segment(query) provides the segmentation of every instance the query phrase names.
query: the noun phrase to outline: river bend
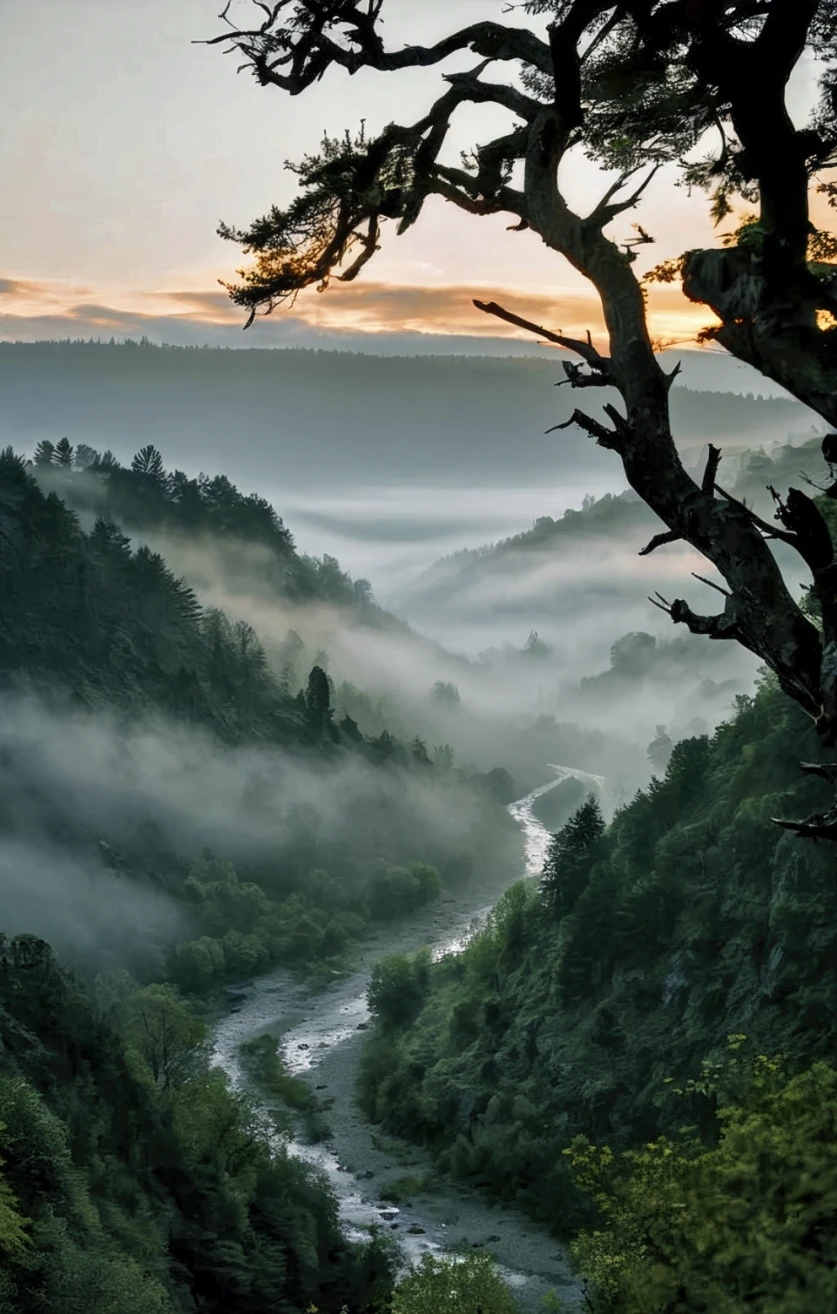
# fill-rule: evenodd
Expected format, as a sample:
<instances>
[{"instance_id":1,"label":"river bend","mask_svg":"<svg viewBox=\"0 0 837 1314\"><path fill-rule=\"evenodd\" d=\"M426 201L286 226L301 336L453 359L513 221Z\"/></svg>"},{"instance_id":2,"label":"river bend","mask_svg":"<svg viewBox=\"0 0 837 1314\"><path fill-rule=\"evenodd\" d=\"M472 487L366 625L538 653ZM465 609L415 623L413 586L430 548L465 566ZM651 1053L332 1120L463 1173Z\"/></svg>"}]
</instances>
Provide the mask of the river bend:
<instances>
[{"instance_id":1,"label":"river bend","mask_svg":"<svg viewBox=\"0 0 837 1314\"><path fill-rule=\"evenodd\" d=\"M247 1082L238 1051L244 1041L267 1032L277 1037L287 1067L333 1103L326 1115L332 1137L324 1144L310 1145L288 1138L287 1149L322 1171L336 1195L344 1229L350 1236L361 1237L373 1226L393 1228L408 1264L426 1253L482 1247L493 1255L525 1314L536 1314L547 1291L552 1290L564 1301L568 1313L580 1307L580 1290L562 1246L518 1210L489 1202L474 1190L451 1183L395 1207L380 1198L388 1183L404 1176L421 1176L433 1168L427 1155L416 1147L383 1136L360 1117L353 1099L365 1027L370 1022L366 994L372 965L385 954L409 952L429 944L436 959L460 951L485 920L502 891L502 886L490 891L481 890L479 904L468 891L421 910L409 923L378 932L364 947L360 967L324 992L314 994L282 969L254 982L246 998L215 1026L212 1037L214 1063L225 1069L234 1088L244 1089ZM551 766L556 777L507 808L523 832L525 876L539 875L551 836L532 811L534 801L571 775L602 792L603 780L570 768ZM265 1134L276 1137L266 1113Z\"/></svg>"}]
</instances>

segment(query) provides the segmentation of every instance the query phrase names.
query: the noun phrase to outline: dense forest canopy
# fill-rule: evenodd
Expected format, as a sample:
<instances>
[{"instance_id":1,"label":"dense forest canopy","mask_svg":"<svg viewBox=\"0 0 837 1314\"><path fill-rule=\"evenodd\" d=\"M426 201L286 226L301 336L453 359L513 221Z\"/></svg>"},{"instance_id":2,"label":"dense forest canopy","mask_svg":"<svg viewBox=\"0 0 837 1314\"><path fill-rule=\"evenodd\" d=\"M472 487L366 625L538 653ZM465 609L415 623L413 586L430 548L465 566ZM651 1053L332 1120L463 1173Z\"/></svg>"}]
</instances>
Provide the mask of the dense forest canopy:
<instances>
[{"instance_id":1,"label":"dense forest canopy","mask_svg":"<svg viewBox=\"0 0 837 1314\"><path fill-rule=\"evenodd\" d=\"M433 45L388 49L381 25L382 1L278 2L245 30L223 13L227 28L209 42L238 52L259 82L297 96L325 75L368 68L384 72L443 65L452 55L470 51L479 61L469 71L444 74L445 90L417 122L325 138L320 152L293 167L301 182L298 197L243 229L224 224L219 231L256 258L228 290L252 317L293 301L300 288L356 278L378 250L382 226L392 221L400 234L417 222L429 197L440 197L473 215L508 214L515 230L531 230L589 280L599 297L607 329L608 351L531 323L495 303L475 302L477 308L562 346L582 361L563 366L569 388L616 388L622 409L606 402L603 420L577 408L560 428L575 424L621 459L627 480L665 524L643 553L683 540L705 555L723 579L724 610L712 616L696 614L684 599L655 603L697 634L741 643L774 671L783 689L810 714L827 746L837 740L837 593L834 548L822 514L811 497L797 488L778 500L775 527L726 493L718 483L719 449L711 448L699 481L685 471L673 439L669 397L673 375L663 372L648 332L644 284L634 269L638 248L654 239L640 223L627 241L605 231L635 209L662 165L677 165L686 184L708 189L719 222L742 200L759 210L742 222L726 250L690 253L655 276L682 277L689 296L712 307L721 321L708 335L782 384L830 423L835 423L833 235L813 229L808 190L815 179L830 197L836 145L833 121L835 15L831 2L776 0L765 6L717 2L612 5L584 0L531 0L521 8L534 22L519 27L486 21L455 29ZM456 167L446 162L444 148L457 110L470 104L500 107L510 118L509 132L478 144ZM575 212L561 189L558 170L576 146L603 168L601 199L586 216ZM775 538L791 545L811 573L821 624L814 624L789 593L768 543ZM797 128L787 107L788 82L804 53L819 60L821 98L808 124ZM801 823L803 833L837 839L836 813Z\"/></svg>"},{"instance_id":2,"label":"dense forest canopy","mask_svg":"<svg viewBox=\"0 0 837 1314\"><path fill-rule=\"evenodd\" d=\"M586 799L552 841L541 880L512 886L465 951L429 966L419 956L389 958L376 969L369 995L378 1023L367 1050L360 1093L366 1110L390 1130L428 1145L445 1171L529 1211L559 1234L577 1235L576 1252L596 1314L688 1314L705 1306L738 1314L747 1309L825 1313L833 1307L836 1271L833 1247L835 926L834 856L829 846L812 846L766 823L779 806L817 807L829 791L821 782L798 775L793 761L811 750L814 730L770 677L715 734L679 742L651 785L620 809L605 832L597 800ZM764 1256L767 1237L776 1257Z\"/></svg>"}]
</instances>

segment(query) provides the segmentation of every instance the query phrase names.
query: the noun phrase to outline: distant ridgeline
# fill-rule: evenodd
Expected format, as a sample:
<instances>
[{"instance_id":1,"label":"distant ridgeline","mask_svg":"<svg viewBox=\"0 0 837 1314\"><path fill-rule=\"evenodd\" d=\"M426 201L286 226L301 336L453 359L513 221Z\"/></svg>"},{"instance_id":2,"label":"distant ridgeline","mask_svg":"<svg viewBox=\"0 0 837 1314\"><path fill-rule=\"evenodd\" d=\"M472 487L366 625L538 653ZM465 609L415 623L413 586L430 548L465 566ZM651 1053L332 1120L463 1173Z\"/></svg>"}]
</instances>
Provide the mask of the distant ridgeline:
<instances>
[{"instance_id":1,"label":"distant ridgeline","mask_svg":"<svg viewBox=\"0 0 837 1314\"><path fill-rule=\"evenodd\" d=\"M235 549L254 548L238 566L238 573L247 578L251 589L256 582L294 603L325 602L354 609L363 623L409 631L408 626L375 604L368 580L353 581L332 556L317 558L298 553L289 530L269 502L255 493L243 495L225 475L188 477L182 470L166 471L160 451L148 444L135 455L129 468L123 467L109 450L101 453L82 442L74 447L65 437L55 444L45 439L37 444L32 470L45 491L56 491L68 506L83 516L112 520L130 531L161 531L191 539L211 540L216 547L228 549L224 564L228 573L236 572Z\"/></svg>"},{"instance_id":2,"label":"distant ridgeline","mask_svg":"<svg viewBox=\"0 0 837 1314\"><path fill-rule=\"evenodd\" d=\"M611 535L618 538L628 531L636 531L638 536L647 531L653 533L660 523L639 495L631 490L616 494L608 493L598 498L587 496L581 509L566 509L558 520L548 515L538 518L531 529L495 543L474 549L463 549L443 558L426 572L425 578L445 562L473 564L518 551L540 550L589 535ZM787 487L788 483L805 476L815 479L822 474L824 468L820 437L815 437L798 444L775 444L768 450L745 450L729 456L720 470L728 469L728 490L739 498L768 507L772 502L766 486ZM703 458L697 468L702 468Z\"/></svg>"},{"instance_id":3,"label":"distant ridgeline","mask_svg":"<svg viewBox=\"0 0 837 1314\"><path fill-rule=\"evenodd\" d=\"M414 609L466 605L469 594L493 580L501 580L533 570L533 558L545 553L558 562L561 551L607 552L627 545L627 552L637 552L664 526L633 489L617 493L607 493L597 498L588 494L580 509L566 509L561 516L540 515L529 530L477 548L466 548L438 559L404 588L401 601ZM808 477L816 483L824 471L820 437L813 437L799 444L775 443L767 450L731 450L722 459L720 478L729 492L770 518L775 510L767 485L783 489ZM539 585L539 601L547 608L559 600L549 594L549 579ZM778 546L777 558L795 567L796 557ZM649 557L648 578L652 579L663 553ZM698 453L693 471L699 472L705 464L705 453ZM661 579L655 587L665 587Z\"/></svg>"},{"instance_id":4,"label":"distant ridgeline","mask_svg":"<svg viewBox=\"0 0 837 1314\"><path fill-rule=\"evenodd\" d=\"M246 427L248 440L237 453L237 469L255 478L270 465L285 478L301 477L337 487L396 483L494 485L498 479L519 485L559 484L568 472L588 471L592 462L605 470L609 457L592 451L589 437L576 427L557 438L544 432L571 412L551 387L562 374L560 352L546 359L456 356L385 357L340 351L191 349L132 344L0 343L0 389L4 398L5 441L30 443L54 432L104 448L115 434L135 448L152 441L181 466L199 441L204 466L221 470L234 437ZM707 439L731 447L785 438L789 432L803 432L816 418L796 401L750 397L722 391L725 374L719 369L717 391L698 391L676 383L670 392L674 431L691 457Z\"/></svg>"}]
</instances>

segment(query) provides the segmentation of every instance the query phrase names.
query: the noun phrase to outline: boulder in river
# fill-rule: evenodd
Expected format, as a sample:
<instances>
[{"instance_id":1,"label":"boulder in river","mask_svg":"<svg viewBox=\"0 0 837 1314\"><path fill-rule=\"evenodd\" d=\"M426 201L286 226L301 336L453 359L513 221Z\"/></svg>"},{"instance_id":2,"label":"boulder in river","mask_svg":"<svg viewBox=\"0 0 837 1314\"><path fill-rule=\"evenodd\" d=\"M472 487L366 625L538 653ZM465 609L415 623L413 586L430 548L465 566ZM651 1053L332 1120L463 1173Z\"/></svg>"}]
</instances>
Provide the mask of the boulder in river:
<instances>
[{"instance_id":1,"label":"boulder in river","mask_svg":"<svg viewBox=\"0 0 837 1314\"><path fill-rule=\"evenodd\" d=\"M425 1229L417 1224L412 1224L407 1230L408 1234L417 1235L425 1234Z\"/></svg>"},{"instance_id":2,"label":"boulder in river","mask_svg":"<svg viewBox=\"0 0 837 1314\"><path fill-rule=\"evenodd\" d=\"M362 1022L357 1025L356 1029L359 1031L363 1031L369 1029L369 1024L365 1022Z\"/></svg>"}]
</instances>

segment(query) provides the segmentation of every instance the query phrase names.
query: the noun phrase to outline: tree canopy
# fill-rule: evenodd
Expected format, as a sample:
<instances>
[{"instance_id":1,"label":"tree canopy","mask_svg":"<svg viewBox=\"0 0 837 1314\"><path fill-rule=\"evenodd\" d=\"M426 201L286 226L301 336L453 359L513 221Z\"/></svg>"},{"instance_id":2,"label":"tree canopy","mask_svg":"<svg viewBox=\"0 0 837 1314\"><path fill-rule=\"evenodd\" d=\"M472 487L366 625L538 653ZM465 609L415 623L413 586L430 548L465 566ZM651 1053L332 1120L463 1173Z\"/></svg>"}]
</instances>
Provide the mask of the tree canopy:
<instances>
[{"instance_id":1,"label":"tree canopy","mask_svg":"<svg viewBox=\"0 0 837 1314\"><path fill-rule=\"evenodd\" d=\"M619 231L662 166L674 166L684 184L707 188L719 223L740 202L757 207L721 249L686 253L649 276L682 280L686 294L714 310L720 322L705 335L771 377L833 424L836 420L834 237L811 226L808 197L813 183L835 201L834 59L837 7L817 0L649 0L615 5L608 0L527 0L512 23L478 22L454 30L434 44L387 49L381 29L382 0L280 0L259 6L254 27L238 27L223 13L227 29L209 41L239 53L260 84L298 95L329 73L436 67L469 51L478 60L470 70L443 73L444 90L418 121L324 138L320 151L292 166L301 186L294 200L241 229L223 223L219 231L256 258L229 293L252 317L291 302L302 288L355 279L377 250L387 222L402 234L418 220L429 197L440 197L474 216L508 214L514 231L531 230L591 282L601 302L609 349L547 329L493 302L475 302L477 309L537 334L580 358L562 366L569 387L615 389L622 406L606 401L601 418L576 408L557 429L574 424L621 457L628 481L666 526L643 550L643 555L681 539L706 556L724 582L706 581L725 598L721 613L702 615L680 598L655 603L694 633L740 642L774 671L782 688L813 718L826 745L837 743L837 561L822 513L812 498L797 488L777 502L777 525L764 520L717 485L720 451L712 446L700 482L684 469L675 446L669 409L671 382L656 357L646 318L646 281L636 273L637 250L654 236L636 222L632 238ZM457 110L467 105L492 105L509 113L509 131L481 142L455 166L444 153ZM586 215L573 209L562 189L561 167L577 148L602 167L601 197ZM810 618L791 595L769 545L772 539L792 545L812 575L819 620ZM805 53L818 61L821 97L807 124L797 127L788 106L789 79ZM791 825L805 833L837 838L836 812Z\"/></svg>"}]
</instances>

